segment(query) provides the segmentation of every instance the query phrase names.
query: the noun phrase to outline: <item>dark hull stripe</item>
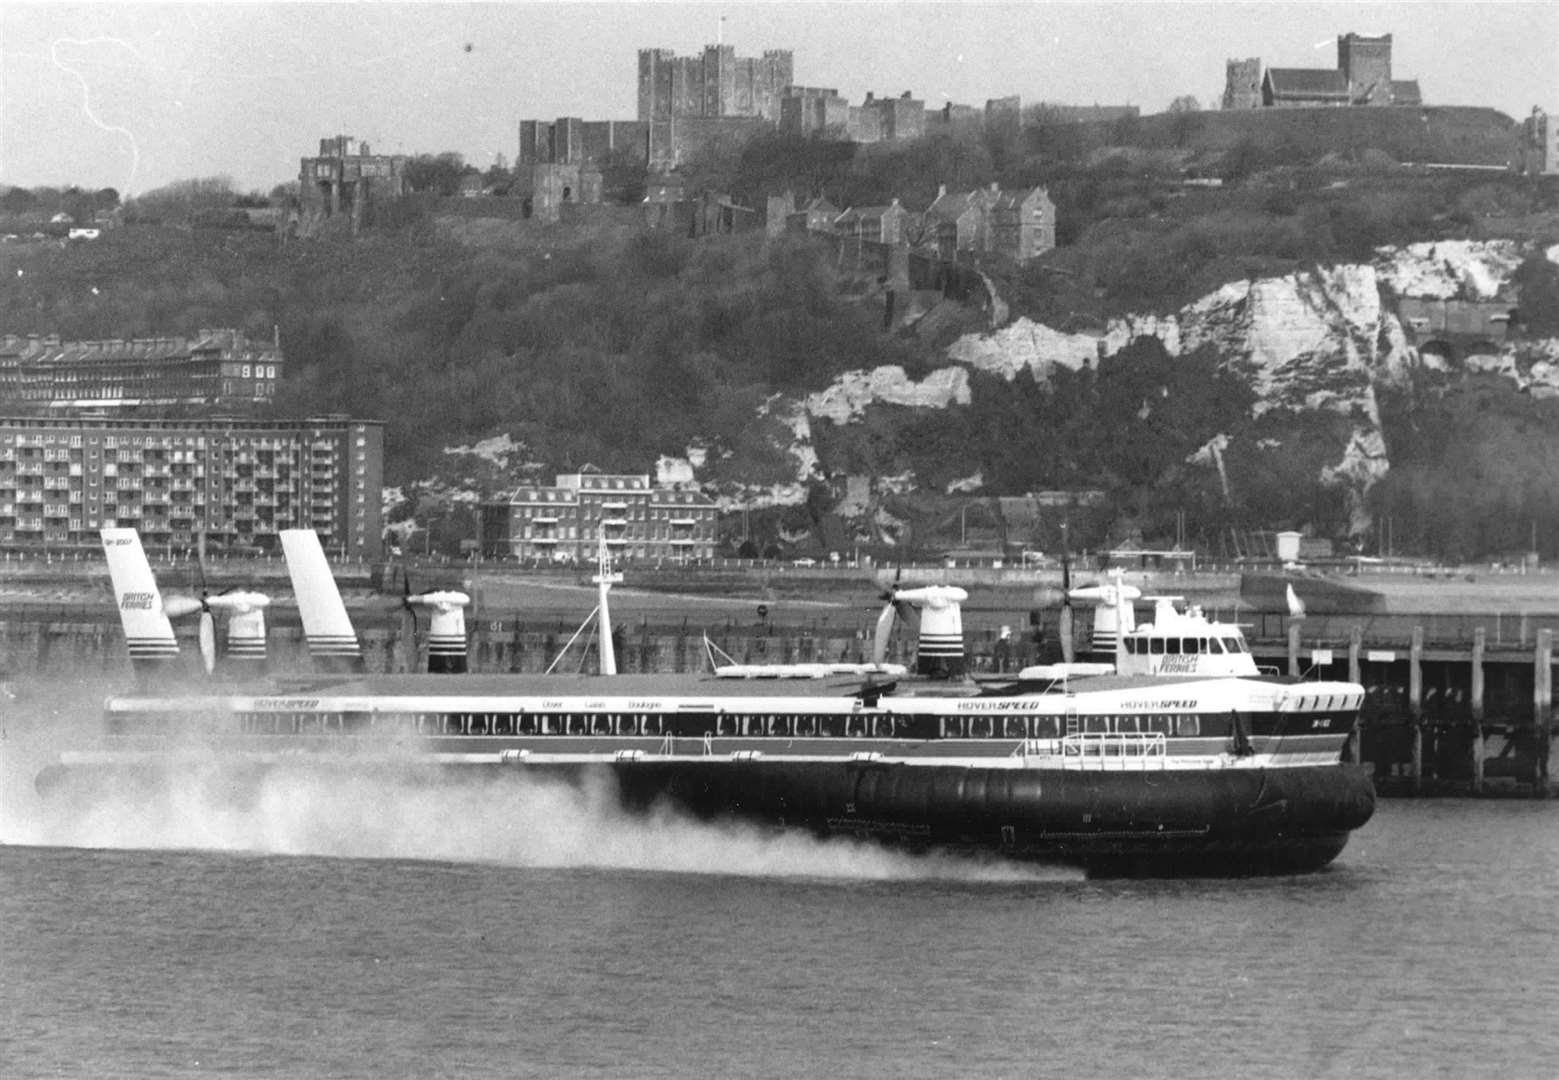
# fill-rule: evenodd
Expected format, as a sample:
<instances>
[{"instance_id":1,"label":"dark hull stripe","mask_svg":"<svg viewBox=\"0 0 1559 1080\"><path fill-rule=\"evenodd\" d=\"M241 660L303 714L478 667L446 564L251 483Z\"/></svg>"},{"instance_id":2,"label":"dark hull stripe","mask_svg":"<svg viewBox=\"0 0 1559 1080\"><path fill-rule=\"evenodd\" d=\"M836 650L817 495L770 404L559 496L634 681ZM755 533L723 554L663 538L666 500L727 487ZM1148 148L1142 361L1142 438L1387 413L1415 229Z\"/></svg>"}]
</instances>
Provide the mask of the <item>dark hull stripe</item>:
<instances>
[{"instance_id":1,"label":"dark hull stripe","mask_svg":"<svg viewBox=\"0 0 1559 1080\"><path fill-rule=\"evenodd\" d=\"M592 775L610 775L624 808L643 812L667 802L697 817L721 820L734 816L762 824L906 845L984 850L1010 857L1077 863L1095 873L1146 875L1290 873L1321 868L1342 850L1350 832L1368 821L1374 809L1374 791L1365 772L1349 766L1203 770L1164 774L904 765L865 761L785 762L694 759L597 764L473 765L446 766L380 761L379 769L452 785L501 775L519 784L543 776L577 783ZM170 766L139 764L47 768L36 780L40 792L75 799L146 783L148 794L165 789ZM362 771L365 765L334 756L315 764L298 758L282 766L235 762L223 790L241 794L246 782L258 785L272 768Z\"/></svg>"}]
</instances>

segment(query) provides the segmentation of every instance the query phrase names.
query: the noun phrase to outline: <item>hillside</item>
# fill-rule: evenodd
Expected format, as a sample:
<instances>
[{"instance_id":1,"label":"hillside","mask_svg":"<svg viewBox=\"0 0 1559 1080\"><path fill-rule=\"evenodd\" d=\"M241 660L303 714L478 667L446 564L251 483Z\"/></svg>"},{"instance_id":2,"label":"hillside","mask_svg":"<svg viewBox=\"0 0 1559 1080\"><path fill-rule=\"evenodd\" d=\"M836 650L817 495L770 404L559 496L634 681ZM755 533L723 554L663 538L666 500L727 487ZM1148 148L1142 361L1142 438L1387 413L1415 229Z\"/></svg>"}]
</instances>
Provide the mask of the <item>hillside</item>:
<instances>
[{"instance_id":1,"label":"hillside","mask_svg":"<svg viewBox=\"0 0 1559 1080\"><path fill-rule=\"evenodd\" d=\"M662 458L698 460L698 481L729 504L771 508L748 522L764 542L892 544L936 551L966 533L1054 549L1062 515L1022 524L1003 520L990 497L1054 489L1100 491L1103 501L1070 515L1074 544L1172 538L1182 518L1205 546L1232 530L1289 527L1365 542L1382 514L1423 553L1472 557L1525 545L1536 522L1540 546L1559 551L1559 517L1544 481L1559 442L1543 344L1559 333L1559 273L1545 247L1559 242L1559 184L1514 175L1405 169L1377 148L1282 150L1209 115L1175 146L1174 120L1148 117L1130 132L1027 130L1023 147L935 138L891 152L758 140L735 159L692 166L751 199L809 182L844 205L902 191L907 206L928 184L1049 183L1061 214L1063 245L1027 267L984 265L1009 309L1005 326L989 327L978 312L918 297L884 331L881 283L839 275L828 243L747 235L692 238L644 231L631 211L607 208L555 226L410 205L357 237L327 230L306 240L259 232L144 225L112 230L94 243L6 247L0 332L122 338L234 325L260 337L278 329L289 367L275 415L343 411L387 421L387 483L419 486L418 516L443 514L452 486L499 491L519 477L581 468L647 472ZM1522 299L1511 341L1477 363L1422 364L1389 306L1404 290L1383 250L1429 241L1504 240L1522 242L1502 264L1500 288ZM1460 116L1440 126L1482 155L1509 120ZM503 455L448 454L495 439ZM1477 508L1454 528L1445 505Z\"/></svg>"}]
</instances>

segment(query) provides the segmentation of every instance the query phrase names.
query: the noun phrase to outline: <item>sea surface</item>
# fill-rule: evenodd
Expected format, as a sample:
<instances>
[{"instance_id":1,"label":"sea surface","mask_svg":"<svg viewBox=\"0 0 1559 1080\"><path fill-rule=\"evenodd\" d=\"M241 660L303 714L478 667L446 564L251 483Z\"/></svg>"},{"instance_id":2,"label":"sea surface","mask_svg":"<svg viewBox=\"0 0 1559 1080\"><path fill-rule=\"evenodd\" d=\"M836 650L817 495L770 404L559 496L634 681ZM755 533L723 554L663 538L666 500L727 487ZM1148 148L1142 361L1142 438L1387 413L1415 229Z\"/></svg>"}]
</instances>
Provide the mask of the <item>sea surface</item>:
<instances>
[{"instance_id":1,"label":"sea surface","mask_svg":"<svg viewBox=\"0 0 1559 1080\"><path fill-rule=\"evenodd\" d=\"M213 776L135 803L106 794L92 805L43 808L29 779L54 742L90 725L91 705L58 697L47 707L6 706L0 766L0 1077L988 1077L1531 1078L1559 1076L1559 801L1386 800L1330 870L1315 875L1254 880L1090 881L1073 870L904 854L754 830L620 817L598 793L498 785L451 789L279 778L251 802L230 806Z\"/></svg>"}]
</instances>

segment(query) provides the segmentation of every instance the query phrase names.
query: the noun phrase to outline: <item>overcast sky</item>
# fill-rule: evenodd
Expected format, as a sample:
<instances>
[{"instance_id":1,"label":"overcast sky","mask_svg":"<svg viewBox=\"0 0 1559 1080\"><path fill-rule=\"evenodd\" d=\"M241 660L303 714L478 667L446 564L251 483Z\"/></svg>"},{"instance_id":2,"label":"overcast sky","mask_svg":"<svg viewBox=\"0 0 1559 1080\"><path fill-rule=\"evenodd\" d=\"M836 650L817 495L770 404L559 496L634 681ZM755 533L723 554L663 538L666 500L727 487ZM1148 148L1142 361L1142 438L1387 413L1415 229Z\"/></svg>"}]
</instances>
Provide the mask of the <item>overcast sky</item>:
<instances>
[{"instance_id":1,"label":"overcast sky","mask_svg":"<svg viewBox=\"0 0 1559 1080\"><path fill-rule=\"evenodd\" d=\"M690 55L721 36L744 57L775 48L793 49L796 82L836 88L854 103L870 92L976 105L1014 93L1029 102L1134 104L1151 113L1187 93L1216 108L1229 57L1260 57L1265 66L1334 68L1338 33L1394 33L1394 78L1418 78L1426 104L1491 105L1519 119L1535 104L1559 113L1559 2L1243 3L1177 2L1102 3L786 2L485 3L38 3L4 0L0 4L0 182L145 191L177 179L226 174L242 188L265 190L297 176L300 157L316 152L320 136L353 134L385 152L456 151L485 168L500 152L512 163L521 118L635 119L637 49L657 46Z\"/></svg>"}]
</instances>

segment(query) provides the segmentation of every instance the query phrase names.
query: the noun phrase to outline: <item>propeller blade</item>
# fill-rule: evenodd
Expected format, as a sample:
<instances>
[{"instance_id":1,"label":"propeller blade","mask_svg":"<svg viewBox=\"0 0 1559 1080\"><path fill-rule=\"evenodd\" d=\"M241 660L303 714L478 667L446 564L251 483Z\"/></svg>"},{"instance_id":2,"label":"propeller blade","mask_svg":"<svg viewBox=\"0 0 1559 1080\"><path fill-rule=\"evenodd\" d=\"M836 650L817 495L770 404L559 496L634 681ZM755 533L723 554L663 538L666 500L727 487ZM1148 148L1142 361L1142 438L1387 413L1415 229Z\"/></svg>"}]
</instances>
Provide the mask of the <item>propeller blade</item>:
<instances>
[{"instance_id":1,"label":"propeller blade","mask_svg":"<svg viewBox=\"0 0 1559 1080\"><path fill-rule=\"evenodd\" d=\"M401 651L402 670L409 673L417 672L419 651L418 642L418 625L415 612L409 602L404 602L401 614L399 637L399 643Z\"/></svg>"},{"instance_id":2,"label":"propeller blade","mask_svg":"<svg viewBox=\"0 0 1559 1080\"><path fill-rule=\"evenodd\" d=\"M171 619L180 619L186 617L202 610L204 605L199 598L178 595L166 597L163 602L164 613Z\"/></svg>"},{"instance_id":3,"label":"propeller blade","mask_svg":"<svg viewBox=\"0 0 1559 1080\"><path fill-rule=\"evenodd\" d=\"M216 644L215 619L208 608L203 608L201 612L198 633L199 648L202 662L205 672L209 674L213 673L216 657Z\"/></svg>"},{"instance_id":4,"label":"propeller blade","mask_svg":"<svg viewBox=\"0 0 1559 1080\"><path fill-rule=\"evenodd\" d=\"M885 663L888 644L892 632L894 619L896 614L894 606L891 602L883 606L876 622L872 662L879 664Z\"/></svg>"},{"instance_id":5,"label":"propeller blade","mask_svg":"<svg viewBox=\"0 0 1559 1080\"><path fill-rule=\"evenodd\" d=\"M207 585L205 572L206 546L207 535L202 529L197 535L196 556L196 579L197 589L203 597L207 591Z\"/></svg>"},{"instance_id":6,"label":"propeller blade","mask_svg":"<svg viewBox=\"0 0 1559 1080\"><path fill-rule=\"evenodd\" d=\"M1075 662L1075 614L1072 607L1071 596L1072 589L1069 551L1064 549L1062 557L1062 571L1063 575L1062 594L1058 626L1058 634L1060 638L1063 662L1070 663Z\"/></svg>"}]
</instances>

